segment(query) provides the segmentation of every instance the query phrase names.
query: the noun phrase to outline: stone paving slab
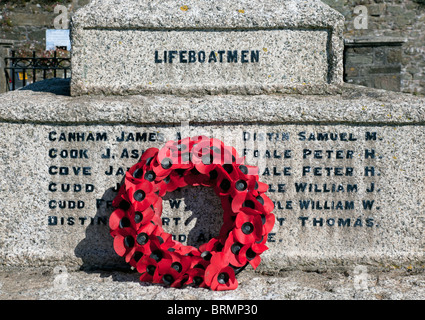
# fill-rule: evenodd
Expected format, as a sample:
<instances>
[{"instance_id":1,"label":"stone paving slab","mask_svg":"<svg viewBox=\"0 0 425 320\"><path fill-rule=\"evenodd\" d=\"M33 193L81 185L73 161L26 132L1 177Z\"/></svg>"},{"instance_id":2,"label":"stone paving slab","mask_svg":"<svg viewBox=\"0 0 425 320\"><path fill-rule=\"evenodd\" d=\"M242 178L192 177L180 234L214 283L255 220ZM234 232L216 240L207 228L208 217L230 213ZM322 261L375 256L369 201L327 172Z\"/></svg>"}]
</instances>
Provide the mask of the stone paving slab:
<instances>
[{"instance_id":1,"label":"stone paving slab","mask_svg":"<svg viewBox=\"0 0 425 320\"><path fill-rule=\"evenodd\" d=\"M319 272L288 271L275 275L266 275L247 270L238 275L239 287L233 291L216 292L206 289L188 287L181 289L170 288L160 285L139 282L137 272L108 271L93 271L89 272L68 270L64 267L54 268L22 269L4 268L0 271L0 300L208 300L221 301L238 300L425 300L425 273L412 270L393 269L387 272L362 272L356 269L340 273L327 271Z\"/></svg>"}]
</instances>

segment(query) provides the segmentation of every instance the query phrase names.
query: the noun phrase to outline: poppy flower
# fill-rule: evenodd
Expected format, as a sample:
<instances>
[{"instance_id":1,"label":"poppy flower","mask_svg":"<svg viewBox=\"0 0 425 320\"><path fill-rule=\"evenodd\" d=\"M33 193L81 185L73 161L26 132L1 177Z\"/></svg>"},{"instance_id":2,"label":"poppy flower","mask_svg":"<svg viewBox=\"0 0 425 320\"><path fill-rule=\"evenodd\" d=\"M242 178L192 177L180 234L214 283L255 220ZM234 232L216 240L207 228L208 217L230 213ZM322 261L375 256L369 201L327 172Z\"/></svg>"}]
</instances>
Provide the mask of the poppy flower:
<instances>
[{"instance_id":1,"label":"poppy flower","mask_svg":"<svg viewBox=\"0 0 425 320\"><path fill-rule=\"evenodd\" d=\"M126 176L127 180L134 183L137 179L142 179L145 173L150 167L150 165L152 161L157 154L159 150L156 148L150 148L143 153L138 163L137 163L127 171Z\"/></svg>"},{"instance_id":2,"label":"poppy flower","mask_svg":"<svg viewBox=\"0 0 425 320\"><path fill-rule=\"evenodd\" d=\"M168 260L172 260L172 257L170 252L166 250L161 250L159 242L156 236L149 235L149 240L147 244L147 245L149 249L144 251L146 257L149 257L149 259L153 259L156 263L157 268L161 264L168 263ZM158 279L160 278L155 278Z\"/></svg>"},{"instance_id":3,"label":"poppy flower","mask_svg":"<svg viewBox=\"0 0 425 320\"><path fill-rule=\"evenodd\" d=\"M176 251L172 249L176 246L176 241L173 240L171 234L165 232L162 228L163 227L158 227L155 234L156 238L156 241L154 241L158 244L156 245L157 249L164 251L167 251L166 255L168 256L169 255L173 256L173 252Z\"/></svg>"},{"instance_id":4,"label":"poppy flower","mask_svg":"<svg viewBox=\"0 0 425 320\"><path fill-rule=\"evenodd\" d=\"M260 263L261 259L260 254L269 248L263 244L256 244L258 245L244 246L242 247L239 254L240 260L243 261L250 263L253 268L256 269Z\"/></svg>"},{"instance_id":5,"label":"poppy flower","mask_svg":"<svg viewBox=\"0 0 425 320\"><path fill-rule=\"evenodd\" d=\"M184 255L189 256L187 255L194 256L199 256L200 254L199 250L196 247L187 245L185 246L179 242L175 241L175 243L173 247L175 252L183 256Z\"/></svg>"},{"instance_id":6,"label":"poppy flower","mask_svg":"<svg viewBox=\"0 0 425 320\"><path fill-rule=\"evenodd\" d=\"M127 229L122 229L119 233L115 234L114 237L113 246L116 253L120 256L125 256L129 253L133 251L135 246L135 231L129 228L125 228Z\"/></svg>"},{"instance_id":7,"label":"poppy flower","mask_svg":"<svg viewBox=\"0 0 425 320\"><path fill-rule=\"evenodd\" d=\"M169 175L172 170L180 167L179 162L179 157L177 152L173 152L168 148L162 148L158 153L157 157L154 158L151 163L150 168L156 175L158 179L162 179Z\"/></svg>"},{"instance_id":8,"label":"poppy flower","mask_svg":"<svg viewBox=\"0 0 425 320\"><path fill-rule=\"evenodd\" d=\"M242 267L249 263L256 269L261 261L260 256L261 253L268 249L266 245L265 247L266 238L261 239L261 242L257 242L253 243L243 244L237 241L236 237L231 233L226 241L225 247L223 251L229 253L229 261L232 266L237 267Z\"/></svg>"},{"instance_id":9,"label":"poppy flower","mask_svg":"<svg viewBox=\"0 0 425 320\"><path fill-rule=\"evenodd\" d=\"M172 157L173 152L177 151L177 148L175 147L175 143L174 141L170 141L166 143L164 147L159 150L156 158L157 158L160 163L165 159L168 158Z\"/></svg>"},{"instance_id":10,"label":"poppy flower","mask_svg":"<svg viewBox=\"0 0 425 320\"><path fill-rule=\"evenodd\" d=\"M223 165L217 166L217 170L219 170L219 175L221 176L225 176L232 181L234 180L238 180L239 178L240 173L238 170L238 165L233 163L224 163Z\"/></svg>"},{"instance_id":11,"label":"poppy flower","mask_svg":"<svg viewBox=\"0 0 425 320\"><path fill-rule=\"evenodd\" d=\"M264 210L264 212L271 213L274 209L274 204L271 200L270 198L263 194L259 193L255 198L257 202L258 202L263 206Z\"/></svg>"},{"instance_id":12,"label":"poppy flower","mask_svg":"<svg viewBox=\"0 0 425 320\"><path fill-rule=\"evenodd\" d=\"M239 166L239 170L244 174L248 176L256 176L258 177L259 170L258 166L252 166L245 164L240 164Z\"/></svg>"},{"instance_id":13,"label":"poppy flower","mask_svg":"<svg viewBox=\"0 0 425 320\"><path fill-rule=\"evenodd\" d=\"M270 233L274 226L275 222L275 218L274 214L268 213L264 214L261 214L261 218L263 226L263 229L262 234L265 235L269 233Z\"/></svg>"},{"instance_id":14,"label":"poppy flower","mask_svg":"<svg viewBox=\"0 0 425 320\"><path fill-rule=\"evenodd\" d=\"M130 265L131 266L135 268L137 267L137 264L138 262L144 255L143 251L136 249L132 252L132 253L126 256L126 260Z\"/></svg>"},{"instance_id":15,"label":"poppy flower","mask_svg":"<svg viewBox=\"0 0 425 320\"><path fill-rule=\"evenodd\" d=\"M123 201L127 201L128 203L128 198L126 192L126 185L124 184L122 184L118 190L118 192L117 194L112 202L112 206L115 208L116 208L120 207L120 203Z\"/></svg>"},{"instance_id":16,"label":"poppy flower","mask_svg":"<svg viewBox=\"0 0 425 320\"><path fill-rule=\"evenodd\" d=\"M144 171L143 167L142 167L137 164L136 165L132 167L127 171L126 170L125 177L126 185L134 185L141 182L141 180L143 177L143 171Z\"/></svg>"},{"instance_id":17,"label":"poppy flower","mask_svg":"<svg viewBox=\"0 0 425 320\"><path fill-rule=\"evenodd\" d=\"M137 211L133 205L128 211L128 217L130 221L130 226L135 229L139 229L142 225L146 225L147 224L151 221L155 214L154 210L152 205L151 205L144 210L142 211Z\"/></svg>"},{"instance_id":18,"label":"poppy flower","mask_svg":"<svg viewBox=\"0 0 425 320\"><path fill-rule=\"evenodd\" d=\"M200 250L201 254L205 252L217 251L221 251L222 247L223 249L223 245L222 243L219 239L215 238L210 239L208 242L203 244L199 247L199 252Z\"/></svg>"},{"instance_id":19,"label":"poppy flower","mask_svg":"<svg viewBox=\"0 0 425 320\"><path fill-rule=\"evenodd\" d=\"M171 192L174 191L179 188L182 188L188 185L186 180L185 179L184 171L182 172L175 171L171 171L169 175L164 180L167 185L167 192Z\"/></svg>"},{"instance_id":20,"label":"poppy flower","mask_svg":"<svg viewBox=\"0 0 425 320\"><path fill-rule=\"evenodd\" d=\"M171 159L170 158L166 158L161 162L160 162L155 158L151 166L152 171L154 171L156 175L159 179L163 179L171 173L173 164Z\"/></svg>"},{"instance_id":21,"label":"poppy flower","mask_svg":"<svg viewBox=\"0 0 425 320\"><path fill-rule=\"evenodd\" d=\"M232 191L233 180L237 179L237 174L236 176L234 175L232 176L227 172L231 170L227 171L220 166L217 166L215 170L217 171L217 182L214 188L215 193L219 196L224 196L229 195L231 194L233 190ZM233 169L232 165L228 165L231 166Z\"/></svg>"},{"instance_id":22,"label":"poppy flower","mask_svg":"<svg viewBox=\"0 0 425 320\"><path fill-rule=\"evenodd\" d=\"M250 246L239 243L232 232L230 232L226 240L223 252L228 253L229 261L230 265L234 266L235 267L240 267L245 266L247 262L245 257L241 256L240 253L241 249L245 246Z\"/></svg>"},{"instance_id":23,"label":"poppy flower","mask_svg":"<svg viewBox=\"0 0 425 320\"><path fill-rule=\"evenodd\" d=\"M246 175L242 173L239 173L239 177L234 179L234 186L232 196L234 197L237 193L244 192L251 192L256 189L255 188L257 184L257 180L256 176L250 175Z\"/></svg>"},{"instance_id":24,"label":"poppy flower","mask_svg":"<svg viewBox=\"0 0 425 320\"><path fill-rule=\"evenodd\" d=\"M152 186L153 188L152 192L156 194L160 197L163 197L167 192L167 183L164 182L164 180L159 180L161 181L157 181L153 182Z\"/></svg>"},{"instance_id":25,"label":"poppy flower","mask_svg":"<svg viewBox=\"0 0 425 320\"><path fill-rule=\"evenodd\" d=\"M140 182L136 183L126 183L126 192L129 196L131 202L136 201L141 202L145 198L147 194L151 193L153 189L152 187L152 183L149 182L145 180L141 180ZM134 197L134 195L133 194L138 190L143 190L143 194L141 194L137 193L138 197Z\"/></svg>"},{"instance_id":26,"label":"poppy flower","mask_svg":"<svg viewBox=\"0 0 425 320\"><path fill-rule=\"evenodd\" d=\"M226 164L225 159L224 161L225 146L222 144L220 144L212 142L210 148L214 159L213 163L221 165Z\"/></svg>"},{"instance_id":27,"label":"poppy flower","mask_svg":"<svg viewBox=\"0 0 425 320\"><path fill-rule=\"evenodd\" d=\"M208 287L206 283L205 282L205 269L200 268L198 267L194 267L186 272L187 277L185 283L185 285L189 285L190 286L192 285L197 287L204 288Z\"/></svg>"},{"instance_id":28,"label":"poppy flower","mask_svg":"<svg viewBox=\"0 0 425 320\"><path fill-rule=\"evenodd\" d=\"M143 164L141 165L149 165L150 161L151 160L158 154L159 150L158 148L150 148L143 152L143 153L141 157L139 162Z\"/></svg>"},{"instance_id":29,"label":"poppy flower","mask_svg":"<svg viewBox=\"0 0 425 320\"><path fill-rule=\"evenodd\" d=\"M194 164L195 167L197 171L203 174L208 175L209 175L211 171L216 169L217 168L217 164L220 164L220 156L216 154L209 150L206 154L202 155L202 157L198 163Z\"/></svg>"},{"instance_id":30,"label":"poppy flower","mask_svg":"<svg viewBox=\"0 0 425 320\"><path fill-rule=\"evenodd\" d=\"M153 281L164 283L172 287L181 287L182 283L187 277L185 274L188 269L189 269L190 265L190 257L182 257L176 254L170 253L171 259L165 259L161 261L158 265L158 274L154 277Z\"/></svg>"},{"instance_id":31,"label":"poppy flower","mask_svg":"<svg viewBox=\"0 0 425 320\"><path fill-rule=\"evenodd\" d=\"M181 154L182 154L189 151L190 147L190 138L186 138L175 142L174 143L173 145L177 151L178 152ZM188 159L187 158L185 162L180 161L179 164L185 164L189 163Z\"/></svg>"},{"instance_id":32,"label":"poppy flower","mask_svg":"<svg viewBox=\"0 0 425 320\"><path fill-rule=\"evenodd\" d=\"M158 264L158 272L155 273L153 277L153 283L163 283L169 286L171 286L176 283L182 280L184 274L181 274L173 268L171 266L171 261L169 260L165 260Z\"/></svg>"},{"instance_id":33,"label":"poppy flower","mask_svg":"<svg viewBox=\"0 0 425 320\"><path fill-rule=\"evenodd\" d=\"M172 258L172 260L171 267L178 271L178 272L183 274L191 268L192 262L192 257L190 256L183 256L179 254L176 254L172 252L170 254Z\"/></svg>"},{"instance_id":34,"label":"poppy flower","mask_svg":"<svg viewBox=\"0 0 425 320\"><path fill-rule=\"evenodd\" d=\"M124 210L120 209L115 209L111 214L109 218L109 222L110 232L113 236L118 233L120 229L131 226L131 221Z\"/></svg>"},{"instance_id":35,"label":"poppy flower","mask_svg":"<svg viewBox=\"0 0 425 320\"><path fill-rule=\"evenodd\" d=\"M111 215L109 221L110 230L111 234L114 238L113 246L116 252L121 256L125 257L126 262L129 262L138 255L134 256L135 252L139 251L140 247L137 241L137 235L135 231L137 223L126 213L121 209L116 209ZM155 227L151 224L144 226L147 233L151 233Z\"/></svg>"},{"instance_id":36,"label":"poppy flower","mask_svg":"<svg viewBox=\"0 0 425 320\"><path fill-rule=\"evenodd\" d=\"M154 225L150 223L147 223L149 224L143 226L138 230L136 235L134 235L135 241L135 247L139 250L146 254L150 255L152 251L157 250L160 246L159 242L157 238L158 231L157 231L159 227Z\"/></svg>"},{"instance_id":37,"label":"poppy flower","mask_svg":"<svg viewBox=\"0 0 425 320\"><path fill-rule=\"evenodd\" d=\"M145 282L152 282L154 278L155 277L153 276L158 277L158 263L155 259L148 257L150 256L145 255L137 262L136 267L137 271L141 274L140 281Z\"/></svg>"},{"instance_id":38,"label":"poppy flower","mask_svg":"<svg viewBox=\"0 0 425 320\"><path fill-rule=\"evenodd\" d=\"M264 193L268 191L269 187L269 185L265 183L258 181L257 182L257 183L254 189L258 191L259 192Z\"/></svg>"},{"instance_id":39,"label":"poppy flower","mask_svg":"<svg viewBox=\"0 0 425 320\"><path fill-rule=\"evenodd\" d=\"M233 212L238 213L244 208L252 209L260 212L265 213L264 207L263 206L261 202L249 192L245 193L240 193L236 194L232 201L231 207Z\"/></svg>"},{"instance_id":40,"label":"poppy flower","mask_svg":"<svg viewBox=\"0 0 425 320\"><path fill-rule=\"evenodd\" d=\"M197 141L196 145L193 146L191 150L192 159L192 163L197 164L201 162L202 162L204 154L205 155L209 155L211 152L210 144L210 140L208 139L201 139Z\"/></svg>"},{"instance_id":41,"label":"poppy flower","mask_svg":"<svg viewBox=\"0 0 425 320\"><path fill-rule=\"evenodd\" d=\"M263 227L261 217L259 214L250 214L240 211L236 217L235 224L236 228L233 230L235 237L239 242L243 244L252 243L261 239L262 235Z\"/></svg>"},{"instance_id":42,"label":"poppy flower","mask_svg":"<svg viewBox=\"0 0 425 320\"><path fill-rule=\"evenodd\" d=\"M130 203L134 206L136 211L143 211L153 204L159 199L158 195L153 192L153 188L151 183L145 180L144 179L141 183L134 185L128 187L127 193L130 200Z\"/></svg>"},{"instance_id":43,"label":"poppy flower","mask_svg":"<svg viewBox=\"0 0 425 320\"><path fill-rule=\"evenodd\" d=\"M203 258L205 257L201 257L201 253L199 251L199 255L197 255L191 256L191 262L190 269L197 268L201 268L199 269L205 270L210 263L210 261L205 259Z\"/></svg>"},{"instance_id":44,"label":"poppy flower","mask_svg":"<svg viewBox=\"0 0 425 320\"><path fill-rule=\"evenodd\" d=\"M212 256L210 265L206 268L205 273L205 282L211 289L215 291L232 290L236 289L238 285L235 275L234 269L229 266L226 256L223 252L217 252Z\"/></svg>"},{"instance_id":45,"label":"poppy flower","mask_svg":"<svg viewBox=\"0 0 425 320\"><path fill-rule=\"evenodd\" d=\"M172 159L173 163L177 163L177 166L176 164L175 168L182 169L190 170L191 169L195 166L194 165L191 161L191 154L188 152L176 152L171 159Z\"/></svg>"},{"instance_id":46,"label":"poppy flower","mask_svg":"<svg viewBox=\"0 0 425 320\"><path fill-rule=\"evenodd\" d=\"M236 198L239 194L244 194L246 198L246 196L249 191L253 187L255 183L255 179L250 178L247 180L239 178L232 181L232 183L230 195L232 198Z\"/></svg>"}]
</instances>

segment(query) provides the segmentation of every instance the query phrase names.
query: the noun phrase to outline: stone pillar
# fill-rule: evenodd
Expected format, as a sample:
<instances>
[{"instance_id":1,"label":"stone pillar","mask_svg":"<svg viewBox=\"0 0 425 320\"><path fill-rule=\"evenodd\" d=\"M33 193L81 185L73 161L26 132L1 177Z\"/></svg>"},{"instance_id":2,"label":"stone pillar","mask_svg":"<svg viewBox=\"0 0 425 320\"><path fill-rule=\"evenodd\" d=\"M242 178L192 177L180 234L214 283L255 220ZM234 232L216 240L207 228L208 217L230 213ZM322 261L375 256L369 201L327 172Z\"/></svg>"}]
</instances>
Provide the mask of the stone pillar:
<instances>
[{"instance_id":1,"label":"stone pillar","mask_svg":"<svg viewBox=\"0 0 425 320\"><path fill-rule=\"evenodd\" d=\"M7 90L8 83L6 83L6 79L5 72L4 68L6 67L4 59L9 56L10 56L10 49L13 45L14 41L10 40L0 40L0 93L3 93L9 90ZM10 75L10 70L9 73Z\"/></svg>"}]
</instances>

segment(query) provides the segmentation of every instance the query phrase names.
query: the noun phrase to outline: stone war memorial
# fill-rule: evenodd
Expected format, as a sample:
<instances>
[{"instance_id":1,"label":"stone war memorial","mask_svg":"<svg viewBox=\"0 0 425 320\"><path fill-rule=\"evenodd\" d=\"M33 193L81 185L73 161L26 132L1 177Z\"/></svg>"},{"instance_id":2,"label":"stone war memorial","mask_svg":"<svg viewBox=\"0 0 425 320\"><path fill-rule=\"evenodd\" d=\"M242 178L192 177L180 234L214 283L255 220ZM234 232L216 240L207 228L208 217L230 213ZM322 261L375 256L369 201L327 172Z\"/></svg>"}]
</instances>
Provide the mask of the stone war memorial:
<instances>
[{"instance_id":1,"label":"stone war memorial","mask_svg":"<svg viewBox=\"0 0 425 320\"><path fill-rule=\"evenodd\" d=\"M266 185L265 193L273 204L274 224L265 241L267 247L255 272L249 264L240 274L239 288L230 297L277 299L284 298L283 289L267 294L279 280L267 280L286 272L336 272L406 270L422 274L424 266L425 180L425 97L349 85L343 82L343 16L320 1L271 0L267 1L147 1L94 0L74 14L71 24L72 56L72 78L46 80L0 96L0 191L0 265L8 270L31 268L64 269L69 273L67 288L82 292L86 277L95 270L124 271L130 269L128 262L114 250L114 239L110 233L110 218L115 209L113 203L128 172L149 148L162 148L169 141L201 136L217 139L234 148L247 165L258 167L259 180ZM161 222L164 230L183 245L198 247L219 235L223 220L223 206L213 189L203 186L187 186L168 193L163 197ZM163 285L141 286L136 275L131 291L141 299L157 298L207 298L213 293L194 287L186 297ZM131 285L128 281L108 283L108 292ZM37 298L54 297L54 292L33 289ZM238 293L251 288L255 295ZM0 294L7 292L7 284L2 284ZM262 287L259 293L249 285ZM81 284L75 286L79 273Z\"/></svg>"}]
</instances>

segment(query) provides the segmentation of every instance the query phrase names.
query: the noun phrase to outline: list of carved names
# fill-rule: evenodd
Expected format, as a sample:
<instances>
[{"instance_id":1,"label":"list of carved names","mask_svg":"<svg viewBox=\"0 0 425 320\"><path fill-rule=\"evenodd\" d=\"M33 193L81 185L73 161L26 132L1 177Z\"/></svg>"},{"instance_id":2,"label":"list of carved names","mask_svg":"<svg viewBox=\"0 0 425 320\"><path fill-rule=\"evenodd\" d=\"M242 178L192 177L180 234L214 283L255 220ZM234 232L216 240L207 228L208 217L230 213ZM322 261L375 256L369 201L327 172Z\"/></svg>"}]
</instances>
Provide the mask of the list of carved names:
<instances>
[{"instance_id":1,"label":"list of carved names","mask_svg":"<svg viewBox=\"0 0 425 320\"><path fill-rule=\"evenodd\" d=\"M238 150L240 155L246 157L246 164L259 162L259 179L269 185L268 195L275 205L276 226L269 236L269 242L279 241L278 233L280 228L286 228L290 223L302 228L378 228L379 223L374 216L374 212L381 210L380 193L383 187L380 183L382 157L379 152L379 145L383 140L379 132L367 129L343 130L333 128L329 130L314 130L301 127L286 131L274 131L259 133L249 128L237 133L243 142L243 147ZM112 133L108 131L78 131L61 128L48 131L45 142L49 147L45 158L48 164L47 209L48 215L46 219L50 227L74 227L92 225L107 225L108 216L112 210L112 198L105 199L102 195L105 190L112 187L116 191L128 168L135 164L146 149L153 146L161 148L169 136L155 130L119 131ZM180 201L171 200L165 206L171 211L176 210L175 214L163 217L165 226L183 223L179 217ZM172 139L177 140L180 134L177 129ZM184 241L185 236L175 234L175 238ZM94 216L93 211L105 213Z\"/></svg>"}]
</instances>

